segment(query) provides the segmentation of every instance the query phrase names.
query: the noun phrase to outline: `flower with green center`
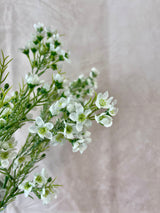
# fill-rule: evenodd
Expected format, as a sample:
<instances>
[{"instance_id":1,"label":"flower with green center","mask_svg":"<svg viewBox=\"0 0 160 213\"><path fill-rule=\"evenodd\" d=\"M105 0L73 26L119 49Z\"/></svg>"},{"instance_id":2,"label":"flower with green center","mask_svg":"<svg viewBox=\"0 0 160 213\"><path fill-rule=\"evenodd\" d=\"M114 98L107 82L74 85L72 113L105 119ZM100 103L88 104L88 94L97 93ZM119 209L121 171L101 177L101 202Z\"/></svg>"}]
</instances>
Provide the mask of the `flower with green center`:
<instances>
[{"instance_id":1,"label":"flower with green center","mask_svg":"<svg viewBox=\"0 0 160 213\"><path fill-rule=\"evenodd\" d=\"M85 121L86 117L84 113L82 113L78 115L78 122L82 122L81 123Z\"/></svg>"},{"instance_id":2,"label":"flower with green center","mask_svg":"<svg viewBox=\"0 0 160 213\"><path fill-rule=\"evenodd\" d=\"M65 108L68 102L69 101L65 98L64 97L60 98L57 102L52 105L51 106L49 109L52 115L58 115L59 114L61 109Z\"/></svg>"},{"instance_id":3,"label":"flower with green center","mask_svg":"<svg viewBox=\"0 0 160 213\"><path fill-rule=\"evenodd\" d=\"M32 182L28 181L24 182L17 187L22 190L23 192L24 190L24 196L27 197L28 197L29 193L31 192L33 187L34 187L34 184Z\"/></svg>"},{"instance_id":4,"label":"flower with green center","mask_svg":"<svg viewBox=\"0 0 160 213\"><path fill-rule=\"evenodd\" d=\"M56 134L58 135L53 136L51 142L53 146L55 146L59 144L62 144L60 145L64 144L65 140L66 142L64 135L64 134L59 132L59 133Z\"/></svg>"},{"instance_id":5,"label":"flower with green center","mask_svg":"<svg viewBox=\"0 0 160 213\"><path fill-rule=\"evenodd\" d=\"M111 116L115 116L118 112L118 108L117 108L113 106L112 105L109 109L109 113Z\"/></svg>"},{"instance_id":6,"label":"flower with green center","mask_svg":"<svg viewBox=\"0 0 160 213\"><path fill-rule=\"evenodd\" d=\"M52 194L49 189L43 188L42 191L41 195L41 199L43 202L43 204L48 204L51 200L51 194Z\"/></svg>"},{"instance_id":7,"label":"flower with green center","mask_svg":"<svg viewBox=\"0 0 160 213\"><path fill-rule=\"evenodd\" d=\"M11 137L9 140L2 143L1 148L5 150L9 150L14 149L17 144L17 140L16 142L14 137Z\"/></svg>"},{"instance_id":8,"label":"flower with green center","mask_svg":"<svg viewBox=\"0 0 160 213\"><path fill-rule=\"evenodd\" d=\"M45 136L46 138L51 139L52 137L52 135L50 131L48 130L51 130L53 128L53 124L49 122L48 123L44 123L44 122L41 117L37 117L36 120L36 126L32 126L29 128L29 132L33 133L37 133L43 140Z\"/></svg>"},{"instance_id":9,"label":"flower with green center","mask_svg":"<svg viewBox=\"0 0 160 213\"><path fill-rule=\"evenodd\" d=\"M5 160L9 158L9 151L4 151L0 153L0 158L1 160Z\"/></svg>"},{"instance_id":10,"label":"flower with green center","mask_svg":"<svg viewBox=\"0 0 160 213\"><path fill-rule=\"evenodd\" d=\"M89 143L91 143L91 138L89 136L92 134L88 131L87 131L83 133L82 132L79 136L78 134L79 138L79 140L77 140L74 144L73 142L72 151L74 152L78 152L78 151L82 154L87 148Z\"/></svg>"},{"instance_id":11,"label":"flower with green center","mask_svg":"<svg viewBox=\"0 0 160 213\"><path fill-rule=\"evenodd\" d=\"M46 182L47 184L47 175L45 169L43 168L41 172L41 174L36 174L34 177L34 183L40 185L41 186L45 184Z\"/></svg>"},{"instance_id":12,"label":"flower with green center","mask_svg":"<svg viewBox=\"0 0 160 213\"><path fill-rule=\"evenodd\" d=\"M6 150L4 151L0 151L0 158L1 166L5 168L7 168L9 165L9 160L15 157L16 155L16 153L14 151L10 150Z\"/></svg>"},{"instance_id":13,"label":"flower with green center","mask_svg":"<svg viewBox=\"0 0 160 213\"><path fill-rule=\"evenodd\" d=\"M14 170L18 167L23 165L21 164L25 165L24 164L31 160L30 156L21 156L15 160L13 166L13 170Z\"/></svg>"},{"instance_id":14,"label":"flower with green center","mask_svg":"<svg viewBox=\"0 0 160 213\"><path fill-rule=\"evenodd\" d=\"M72 112L69 116L69 117L71 120L76 122L76 128L78 132L82 131L84 125L89 126L90 124L90 120L87 119L87 116L92 112L89 108L89 110L84 110L83 106L79 103L75 103L76 112Z\"/></svg>"},{"instance_id":15,"label":"flower with green center","mask_svg":"<svg viewBox=\"0 0 160 213\"><path fill-rule=\"evenodd\" d=\"M100 93L97 95L97 98L95 103L96 105L99 109L102 108L107 109L111 107L111 103L113 99L113 97L108 98L109 96L108 92L107 90L104 94Z\"/></svg>"},{"instance_id":16,"label":"flower with green center","mask_svg":"<svg viewBox=\"0 0 160 213\"><path fill-rule=\"evenodd\" d=\"M97 122L98 123L106 127L111 127L112 126L112 122L113 120L111 116L104 114L106 113L102 113L98 116L95 115L95 119Z\"/></svg>"},{"instance_id":17,"label":"flower with green center","mask_svg":"<svg viewBox=\"0 0 160 213\"><path fill-rule=\"evenodd\" d=\"M64 134L65 137L69 139L73 139L74 138L74 134L76 133L74 124L70 123L65 123Z\"/></svg>"}]
</instances>

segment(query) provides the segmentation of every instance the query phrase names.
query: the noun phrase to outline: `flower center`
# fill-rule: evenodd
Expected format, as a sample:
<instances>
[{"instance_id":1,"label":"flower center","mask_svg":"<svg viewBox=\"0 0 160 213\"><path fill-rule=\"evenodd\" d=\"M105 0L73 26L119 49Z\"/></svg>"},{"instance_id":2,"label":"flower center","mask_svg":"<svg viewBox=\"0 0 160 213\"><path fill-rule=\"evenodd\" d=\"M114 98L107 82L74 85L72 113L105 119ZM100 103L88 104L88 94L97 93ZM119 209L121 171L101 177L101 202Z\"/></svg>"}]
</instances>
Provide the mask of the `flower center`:
<instances>
[{"instance_id":1,"label":"flower center","mask_svg":"<svg viewBox=\"0 0 160 213\"><path fill-rule=\"evenodd\" d=\"M67 125L66 130L67 134L70 134L72 131L72 126Z\"/></svg>"},{"instance_id":2,"label":"flower center","mask_svg":"<svg viewBox=\"0 0 160 213\"><path fill-rule=\"evenodd\" d=\"M38 129L38 131L41 135L45 135L43 134L47 133L47 128L46 127L42 127Z\"/></svg>"},{"instance_id":3,"label":"flower center","mask_svg":"<svg viewBox=\"0 0 160 213\"><path fill-rule=\"evenodd\" d=\"M38 175L37 176L35 179L36 182L38 183L42 183L43 181L42 176Z\"/></svg>"},{"instance_id":4,"label":"flower center","mask_svg":"<svg viewBox=\"0 0 160 213\"><path fill-rule=\"evenodd\" d=\"M100 99L99 102L100 106L104 107L106 105L106 101L104 99Z\"/></svg>"},{"instance_id":5,"label":"flower center","mask_svg":"<svg viewBox=\"0 0 160 213\"><path fill-rule=\"evenodd\" d=\"M46 189L45 190L45 194L42 196L47 197L50 193L50 191Z\"/></svg>"},{"instance_id":6,"label":"flower center","mask_svg":"<svg viewBox=\"0 0 160 213\"><path fill-rule=\"evenodd\" d=\"M103 115L99 117L99 121L103 120L103 119L107 117L104 115Z\"/></svg>"},{"instance_id":7,"label":"flower center","mask_svg":"<svg viewBox=\"0 0 160 213\"><path fill-rule=\"evenodd\" d=\"M59 102L58 105L59 109L62 105L62 102Z\"/></svg>"},{"instance_id":8,"label":"flower center","mask_svg":"<svg viewBox=\"0 0 160 213\"><path fill-rule=\"evenodd\" d=\"M85 114L81 113L83 114L79 114L78 119L79 122L83 122L86 118Z\"/></svg>"},{"instance_id":9,"label":"flower center","mask_svg":"<svg viewBox=\"0 0 160 213\"><path fill-rule=\"evenodd\" d=\"M24 162L25 161L25 157L23 156L19 158L18 161L20 164Z\"/></svg>"},{"instance_id":10,"label":"flower center","mask_svg":"<svg viewBox=\"0 0 160 213\"><path fill-rule=\"evenodd\" d=\"M27 190L31 187L31 184L28 182L26 182L24 186L24 189Z\"/></svg>"},{"instance_id":11,"label":"flower center","mask_svg":"<svg viewBox=\"0 0 160 213\"><path fill-rule=\"evenodd\" d=\"M63 134L57 134L56 139L56 141L61 142L64 137Z\"/></svg>"},{"instance_id":12,"label":"flower center","mask_svg":"<svg viewBox=\"0 0 160 213\"><path fill-rule=\"evenodd\" d=\"M1 159L3 160L8 159L9 155L9 152L2 152L0 155Z\"/></svg>"}]
</instances>

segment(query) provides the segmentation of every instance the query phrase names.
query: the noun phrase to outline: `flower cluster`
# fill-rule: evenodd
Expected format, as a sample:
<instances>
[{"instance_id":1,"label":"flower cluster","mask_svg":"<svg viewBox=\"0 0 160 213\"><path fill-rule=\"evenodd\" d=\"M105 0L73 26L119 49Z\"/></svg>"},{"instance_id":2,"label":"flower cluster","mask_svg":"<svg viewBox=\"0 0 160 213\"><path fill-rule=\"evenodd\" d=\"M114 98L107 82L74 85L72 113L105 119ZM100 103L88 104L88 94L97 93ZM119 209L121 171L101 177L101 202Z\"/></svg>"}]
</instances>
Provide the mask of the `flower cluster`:
<instances>
[{"instance_id":1,"label":"flower cluster","mask_svg":"<svg viewBox=\"0 0 160 213\"><path fill-rule=\"evenodd\" d=\"M32 192L36 194L43 202L43 204L48 204L51 200L53 198L57 199L57 189L58 185L55 185L54 182L56 180L52 180L52 178L47 176L45 169L43 168L41 172L41 174L35 174L34 179L33 181L26 181L19 185L18 188L24 192L25 197L31 196L30 193Z\"/></svg>"},{"instance_id":2,"label":"flower cluster","mask_svg":"<svg viewBox=\"0 0 160 213\"><path fill-rule=\"evenodd\" d=\"M91 142L91 133L89 129L94 121L105 127L110 127L113 122L113 117L117 114L118 110L116 106L117 101L110 97L107 91L103 93L96 93L97 85L97 77L99 73L96 68L92 68L88 76L81 75L75 80L69 82L62 71L62 61L70 62L69 56L69 52L63 50L60 40L61 35L40 23L34 25L35 33L25 47L21 51L26 55L31 66L31 71L27 73L24 80L17 91L10 93L11 88L8 83L4 83L9 75L5 73L8 64L11 60L4 56L3 52L0 61L0 175L0 210L3 210L16 196L24 193L25 197L32 197L33 194L42 200L43 204L48 204L52 198L57 198L57 189L60 185L55 184L55 180L48 176L43 168L41 173L35 174L32 181L27 180L28 176L35 168L38 162L44 159L50 146L62 145L68 142L71 146L73 152L78 152L83 153ZM31 123L25 143L17 151L17 142L14 137L15 132L28 122ZM51 75L50 83L45 82L42 77L45 72L52 72ZM39 110L39 115L36 117L30 113L35 109Z\"/></svg>"},{"instance_id":3,"label":"flower cluster","mask_svg":"<svg viewBox=\"0 0 160 213\"><path fill-rule=\"evenodd\" d=\"M17 143L14 138L13 136L12 138L11 138L8 140L0 143L0 164L2 168L7 168L9 165L9 161L15 157L17 153L16 154L15 150Z\"/></svg>"}]
</instances>

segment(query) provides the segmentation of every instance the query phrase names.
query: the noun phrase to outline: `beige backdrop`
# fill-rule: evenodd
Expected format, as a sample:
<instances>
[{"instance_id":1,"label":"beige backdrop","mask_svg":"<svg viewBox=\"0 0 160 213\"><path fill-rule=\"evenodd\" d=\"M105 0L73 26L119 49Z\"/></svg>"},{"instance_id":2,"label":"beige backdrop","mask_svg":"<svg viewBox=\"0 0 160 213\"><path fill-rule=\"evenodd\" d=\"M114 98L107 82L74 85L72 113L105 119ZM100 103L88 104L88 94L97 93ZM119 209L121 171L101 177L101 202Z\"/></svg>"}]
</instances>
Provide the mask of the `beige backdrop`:
<instances>
[{"instance_id":1,"label":"beige backdrop","mask_svg":"<svg viewBox=\"0 0 160 213\"><path fill-rule=\"evenodd\" d=\"M64 185L59 194L59 198L45 208L38 200L25 199L23 195L7 208L7 213L129 213L160 213L160 143L159 139L160 125L160 23L160 0L154 0L33 0L0 0L0 48L15 59L9 68L11 72L9 81L17 88L17 83L26 72L29 67L26 57L18 51L18 47L23 47L33 31L33 24L40 21L66 35L63 39L66 49L70 49L72 64L63 66L68 77L75 78L82 73L87 74L91 67L95 66L100 70L99 85L98 91L109 90L110 94L118 99L119 113L115 119L112 128L106 129L95 124L91 129L93 141L83 155L72 153L70 144L55 148L50 151L47 158L40 167L46 166L51 176L57 176L58 182ZM27 131L23 130L18 132L16 136L21 144Z\"/></svg>"}]
</instances>

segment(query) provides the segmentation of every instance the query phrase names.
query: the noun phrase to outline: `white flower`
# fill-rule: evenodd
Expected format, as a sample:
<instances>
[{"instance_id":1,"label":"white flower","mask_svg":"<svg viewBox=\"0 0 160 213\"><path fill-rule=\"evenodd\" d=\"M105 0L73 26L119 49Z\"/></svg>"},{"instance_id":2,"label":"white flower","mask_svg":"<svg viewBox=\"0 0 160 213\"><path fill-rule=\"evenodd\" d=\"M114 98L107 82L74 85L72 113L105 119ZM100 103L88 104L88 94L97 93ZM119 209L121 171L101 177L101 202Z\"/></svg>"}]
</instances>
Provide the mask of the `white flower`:
<instances>
[{"instance_id":1,"label":"white flower","mask_svg":"<svg viewBox=\"0 0 160 213\"><path fill-rule=\"evenodd\" d=\"M82 75L79 75L78 79L83 80L85 79L84 74L80 74Z\"/></svg>"},{"instance_id":2,"label":"white flower","mask_svg":"<svg viewBox=\"0 0 160 213\"><path fill-rule=\"evenodd\" d=\"M51 142L53 146L55 146L59 144L64 144L65 140L66 141L63 133L60 132L58 133L54 136L52 138Z\"/></svg>"},{"instance_id":3,"label":"white flower","mask_svg":"<svg viewBox=\"0 0 160 213\"><path fill-rule=\"evenodd\" d=\"M52 115L58 115L60 113L60 109L61 109L65 108L68 102L69 101L65 98L63 97L59 99L56 103L52 104L50 108L49 109Z\"/></svg>"},{"instance_id":4,"label":"white flower","mask_svg":"<svg viewBox=\"0 0 160 213\"><path fill-rule=\"evenodd\" d=\"M17 140L16 142L14 137L12 137L8 140L3 142L1 146L1 148L5 150L9 150L14 149L17 144Z\"/></svg>"},{"instance_id":5,"label":"white flower","mask_svg":"<svg viewBox=\"0 0 160 213\"><path fill-rule=\"evenodd\" d=\"M7 168L9 165L9 160L7 159L5 160L1 160L1 165L3 168Z\"/></svg>"},{"instance_id":6,"label":"white flower","mask_svg":"<svg viewBox=\"0 0 160 213\"><path fill-rule=\"evenodd\" d=\"M69 139L74 139L74 135L76 132L76 130L74 124L70 123L65 123L64 134L65 137Z\"/></svg>"},{"instance_id":7,"label":"white flower","mask_svg":"<svg viewBox=\"0 0 160 213\"><path fill-rule=\"evenodd\" d=\"M61 76L59 73L57 73L54 78L54 80L59 82L60 84L63 80L62 74Z\"/></svg>"},{"instance_id":8,"label":"white flower","mask_svg":"<svg viewBox=\"0 0 160 213\"><path fill-rule=\"evenodd\" d=\"M78 152L78 151L82 154L87 148L87 144L85 143L81 143L75 142L72 147L72 151L74 152Z\"/></svg>"},{"instance_id":9,"label":"white flower","mask_svg":"<svg viewBox=\"0 0 160 213\"><path fill-rule=\"evenodd\" d=\"M43 204L48 204L51 200L52 198L57 199L57 190L53 185L51 186L50 184L49 188L47 188L43 187L42 190L41 195L41 199L43 202Z\"/></svg>"},{"instance_id":10,"label":"white flower","mask_svg":"<svg viewBox=\"0 0 160 213\"><path fill-rule=\"evenodd\" d=\"M53 128L53 124L49 122L48 123L44 123L44 122L41 117L37 117L36 120L36 126L32 126L29 128L29 132L33 133L37 133L43 140L45 136L46 138L51 139L52 137L52 135L50 131L48 130L51 130Z\"/></svg>"},{"instance_id":11,"label":"white flower","mask_svg":"<svg viewBox=\"0 0 160 213\"><path fill-rule=\"evenodd\" d=\"M85 111L84 110L83 106L79 103L75 103L76 111L77 112L72 112L69 116L69 117L72 121L76 121L76 127L77 131L80 131L78 132L82 131L83 127L83 125L89 126L90 124L89 119L88 121L87 117L91 112L91 110L90 109Z\"/></svg>"},{"instance_id":12,"label":"white flower","mask_svg":"<svg viewBox=\"0 0 160 213\"><path fill-rule=\"evenodd\" d=\"M50 49L51 51L56 52L56 48L55 48L54 44L50 43ZM50 38L50 39L47 40L51 42L51 40L53 39Z\"/></svg>"},{"instance_id":13,"label":"white flower","mask_svg":"<svg viewBox=\"0 0 160 213\"><path fill-rule=\"evenodd\" d=\"M66 58L66 54L69 56L70 55L69 51L68 53L65 53L67 52L61 49L59 51L59 55L62 55L65 61L69 63L71 63L71 61L67 56Z\"/></svg>"},{"instance_id":14,"label":"white flower","mask_svg":"<svg viewBox=\"0 0 160 213\"><path fill-rule=\"evenodd\" d=\"M18 188L24 191L24 196L27 197L28 197L29 193L32 191L32 187L35 185L31 182L29 181L25 181L27 182L24 182L18 186Z\"/></svg>"},{"instance_id":15,"label":"white flower","mask_svg":"<svg viewBox=\"0 0 160 213\"><path fill-rule=\"evenodd\" d=\"M111 102L113 99L113 97L108 98L109 96L108 92L107 90L104 94L100 93L97 95L97 98L95 103L96 105L99 109L102 108L106 109L110 108L111 104Z\"/></svg>"},{"instance_id":16,"label":"white flower","mask_svg":"<svg viewBox=\"0 0 160 213\"><path fill-rule=\"evenodd\" d=\"M53 38L56 40L58 40L60 36L58 35L60 34L57 33L53 34Z\"/></svg>"},{"instance_id":17,"label":"white flower","mask_svg":"<svg viewBox=\"0 0 160 213\"><path fill-rule=\"evenodd\" d=\"M47 91L51 90L50 89L50 85L48 83L44 83L43 88Z\"/></svg>"},{"instance_id":18,"label":"white flower","mask_svg":"<svg viewBox=\"0 0 160 213\"><path fill-rule=\"evenodd\" d=\"M41 186L47 183L47 181L48 177L44 168L41 170L41 174L36 174L34 177L34 183L40 185Z\"/></svg>"},{"instance_id":19,"label":"white flower","mask_svg":"<svg viewBox=\"0 0 160 213\"><path fill-rule=\"evenodd\" d=\"M91 70L90 75L91 78L96 78L99 73L99 72L94 66Z\"/></svg>"},{"instance_id":20,"label":"white flower","mask_svg":"<svg viewBox=\"0 0 160 213\"><path fill-rule=\"evenodd\" d=\"M109 113L111 116L115 116L118 112L118 108L117 108L113 106L112 105L109 109Z\"/></svg>"},{"instance_id":21,"label":"white flower","mask_svg":"<svg viewBox=\"0 0 160 213\"><path fill-rule=\"evenodd\" d=\"M89 136L92 134L88 131L85 131L87 132L81 134L80 137L80 139L75 142L72 147L72 151L74 152L78 152L78 151L82 154L87 148L88 144L91 143L91 138Z\"/></svg>"},{"instance_id":22,"label":"white flower","mask_svg":"<svg viewBox=\"0 0 160 213\"><path fill-rule=\"evenodd\" d=\"M52 195L51 197L51 193L49 189L43 188L42 191L41 195L41 199L43 202L43 204L47 204L51 201Z\"/></svg>"},{"instance_id":23,"label":"white flower","mask_svg":"<svg viewBox=\"0 0 160 213\"><path fill-rule=\"evenodd\" d=\"M37 32L43 31L44 27L44 24L39 22L40 23L36 24L33 25L36 31L39 31Z\"/></svg>"},{"instance_id":24,"label":"white flower","mask_svg":"<svg viewBox=\"0 0 160 213\"><path fill-rule=\"evenodd\" d=\"M28 41L27 45L26 46L27 49L33 49L37 50L38 48L38 44L37 46L34 42L33 44L33 41Z\"/></svg>"},{"instance_id":25,"label":"white flower","mask_svg":"<svg viewBox=\"0 0 160 213\"><path fill-rule=\"evenodd\" d=\"M69 96L70 94L70 90L66 87L67 88L63 88L65 89L64 94L65 96Z\"/></svg>"},{"instance_id":26,"label":"white flower","mask_svg":"<svg viewBox=\"0 0 160 213\"><path fill-rule=\"evenodd\" d=\"M54 41L53 37L51 37L47 39L46 43L49 43L50 44L50 48L52 44L54 48Z\"/></svg>"},{"instance_id":27,"label":"white flower","mask_svg":"<svg viewBox=\"0 0 160 213\"><path fill-rule=\"evenodd\" d=\"M68 102L67 107L68 112L70 112L70 113L75 111L76 110L75 105L76 102L74 101L76 101L75 98L74 98L71 96L70 95L67 99Z\"/></svg>"},{"instance_id":28,"label":"white flower","mask_svg":"<svg viewBox=\"0 0 160 213\"><path fill-rule=\"evenodd\" d=\"M30 160L30 157L28 156L22 156L18 158L14 161L13 168L14 171L18 166L20 166Z\"/></svg>"},{"instance_id":29,"label":"white flower","mask_svg":"<svg viewBox=\"0 0 160 213\"><path fill-rule=\"evenodd\" d=\"M43 82L41 81L40 80L37 74L32 74L30 73L26 75L25 78L27 83L33 85L38 85Z\"/></svg>"},{"instance_id":30,"label":"white flower","mask_svg":"<svg viewBox=\"0 0 160 213\"><path fill-rule=\"evenodd\" d=\"M113 126L112 125L112 120L113 120L111 116L109 116L104 113L103 113L98 116L95 115L95 119L97 122L98 123L99 123L104 126L107 127Z\"/></svg>"},{"instance_id":31,"label":"white flower","mask_svg":"<svg viewBox=\"0 0 160 213\"><path fill-rule=\"evenodd\" d=\"M60 46L59 46L55 48L55 45L51 43L50 44L50 50L53 52L57 52L55 53L60 54L61 53L61 49ZM50 40L51 42L51 39Z\"/></svg>"},{"instance_id":32,"label":"white flower","mask_svg":"<svg viewBox=\"0 0 160 213\"><path fill-rule=\"evenodd\" d=\"M0 151L0 156L1 166L5 168L7 168L9 165L9 160L15 157L16 156L16 152L15 152L11 150L6 150L4 151Z\"/></svg>"}]
</instances>

